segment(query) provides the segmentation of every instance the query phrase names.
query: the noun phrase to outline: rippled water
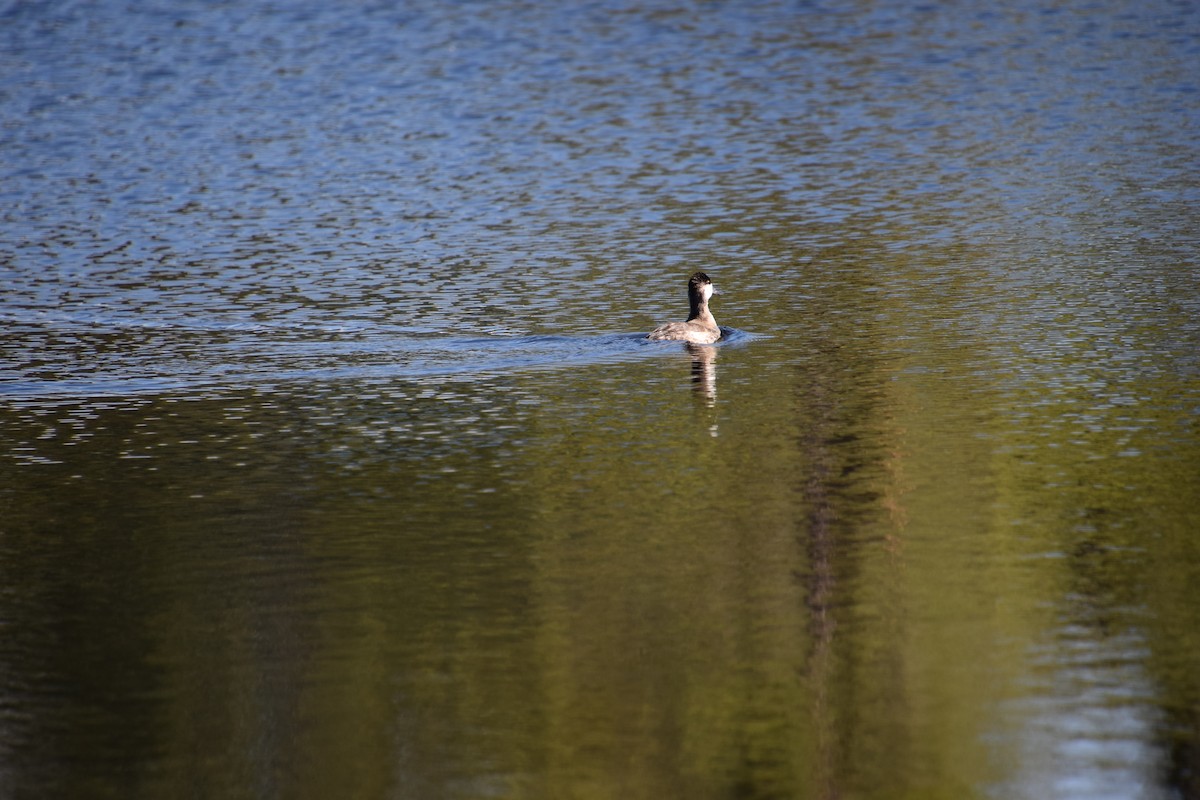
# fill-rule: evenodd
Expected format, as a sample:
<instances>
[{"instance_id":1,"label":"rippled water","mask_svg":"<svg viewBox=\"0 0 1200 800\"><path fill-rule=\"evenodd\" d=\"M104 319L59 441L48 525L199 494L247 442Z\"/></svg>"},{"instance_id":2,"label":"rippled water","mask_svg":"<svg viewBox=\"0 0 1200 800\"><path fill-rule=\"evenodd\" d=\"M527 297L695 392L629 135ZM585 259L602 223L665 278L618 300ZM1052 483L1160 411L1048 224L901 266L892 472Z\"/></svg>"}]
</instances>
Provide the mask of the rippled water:
<instances>
[{"instance_id":1,"label":"rippled water","mask_svg":"<svg viewBox=\"0 0 1200 800\"><path fill-rule=\"evenodd\" d=\"M1184 2L969 6L760 2L743 3L6 3L0 13L0 791L9 796L1159 798L1200 797L1200 265L1199 10ZM724 292L712 304L727 337L715 348L644 342L642 332L684 314L686 278L703 268Z\"/></svg>"}]
</instances>

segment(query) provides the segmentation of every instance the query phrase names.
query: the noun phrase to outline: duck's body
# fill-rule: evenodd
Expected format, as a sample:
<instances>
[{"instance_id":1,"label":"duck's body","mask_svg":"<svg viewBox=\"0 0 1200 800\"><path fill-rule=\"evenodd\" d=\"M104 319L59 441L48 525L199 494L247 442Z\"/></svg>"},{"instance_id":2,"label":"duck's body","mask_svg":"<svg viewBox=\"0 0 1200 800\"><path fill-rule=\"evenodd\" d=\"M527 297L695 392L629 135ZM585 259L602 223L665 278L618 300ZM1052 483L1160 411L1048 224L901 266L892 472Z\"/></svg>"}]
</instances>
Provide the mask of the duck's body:
<instances>
[{"instance_id":1,"label":"duck's body","mask_svg":"<svg viewBox=\"0 0 1200 800\"><path fill-rule=\"evenodd\" d=\"M707 313L706 318L698 319L690 319L684 322L673 322L664 324L656 328L647 335L649 340L676 341L682 341L700 344L712 344L721 338L721 332L711 314Z\"/></svg>"},{"instance_id":2,"label":"duck's body","mask_svg":"<svg viewBox=\"0 0 1200 800\"><path fill-rule=\"evenodd\" d=\"M691 309L688 319L684 322L673 322L664 324L651 331L646 337L651 340L685 341L700 344L712 344L722 337L721 331L708 307L708 301L715 291L708 276L701 271L692 275L689 281L689 301Z\"/></svg>"}]
</instances>

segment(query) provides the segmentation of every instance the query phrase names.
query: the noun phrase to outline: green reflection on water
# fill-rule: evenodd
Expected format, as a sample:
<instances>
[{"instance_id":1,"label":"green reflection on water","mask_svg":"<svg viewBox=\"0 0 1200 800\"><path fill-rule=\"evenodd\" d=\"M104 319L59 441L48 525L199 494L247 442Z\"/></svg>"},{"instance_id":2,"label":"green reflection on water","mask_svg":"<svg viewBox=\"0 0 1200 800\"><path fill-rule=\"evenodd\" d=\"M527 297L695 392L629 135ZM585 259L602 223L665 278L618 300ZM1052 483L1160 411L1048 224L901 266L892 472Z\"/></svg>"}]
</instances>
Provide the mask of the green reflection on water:
<instances>
[{"instance_id":1,"label":"green reflection on water","mask_svg":"<svg viewBox=\"0 0 1200 800\"><path fill-rule=\"evenodd\" d=\"M1118 394L1099 393L1088 349L1046 349L1042 329L989 330L986 315L910 316L956 288L922 281L919 266L896 257L889 282L844 280L800 330L700 358L681 350L646 361L443 384L318 385L251 395L8 409L4 425L14 447L5 466L6 673L16 708L4 734L10 751L46 744L7 773L9 785L154 796L191 791L220 795L615 796L959 797L1051 777L1064 742L1138 743L1160 754L1144 768L1151 779L1186 770L1195 748L1196 660L1195 452L1191 406L1168 370L1133 374ZM1120 724L1151 714L1145 726L1104 730L1046 728L1099 708ZM1096 776L1131 766L1081 760Z\"/></svg>"}]
</instances>

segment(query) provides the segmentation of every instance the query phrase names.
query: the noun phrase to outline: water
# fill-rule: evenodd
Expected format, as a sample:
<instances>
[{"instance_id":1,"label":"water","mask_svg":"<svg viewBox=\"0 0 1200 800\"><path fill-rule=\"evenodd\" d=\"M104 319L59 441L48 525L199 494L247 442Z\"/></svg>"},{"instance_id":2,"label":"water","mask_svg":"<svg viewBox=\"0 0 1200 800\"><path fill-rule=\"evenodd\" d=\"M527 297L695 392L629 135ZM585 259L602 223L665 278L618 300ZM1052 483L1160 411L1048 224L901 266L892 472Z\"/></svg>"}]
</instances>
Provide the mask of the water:
<instances>
[{"instance_id":1,"label":"water","mask_svg":"<svg viewBox=\"0 0 1200 800\"><path fill-rule=\"evenodd\" d=\"M1199 11L1185 2L944 6L747 3L74 4L8 2L0 11L0 754L4 796L1160 798L1200 797L1200 429ZM643 342L638 334L684 313L686 276L700 267L725 291L713 304L728 338L712 349Z\"/></svg>"}]
</instances>

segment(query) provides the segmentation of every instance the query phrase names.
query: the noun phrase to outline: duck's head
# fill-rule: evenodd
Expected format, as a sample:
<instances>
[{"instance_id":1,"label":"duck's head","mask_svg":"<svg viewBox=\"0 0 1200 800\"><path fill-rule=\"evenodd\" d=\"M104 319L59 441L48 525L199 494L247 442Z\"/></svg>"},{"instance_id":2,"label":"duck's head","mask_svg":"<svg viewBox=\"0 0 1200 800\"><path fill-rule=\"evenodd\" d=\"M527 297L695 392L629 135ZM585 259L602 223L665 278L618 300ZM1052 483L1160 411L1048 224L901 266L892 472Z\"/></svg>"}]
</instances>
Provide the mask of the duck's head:
<instances>
[{"instance_id":1,"label":"duck's head","mask_svg":"<svg viewBox=\"0 0 1200 800\"><path fill-rule=\"evenodd\" d=\"M715 289L711 280L704 272L695 272L689 280L689 298L696 302L702 302L706 303L713 294L715 294Z\"/></svg>"}]
</instances>

